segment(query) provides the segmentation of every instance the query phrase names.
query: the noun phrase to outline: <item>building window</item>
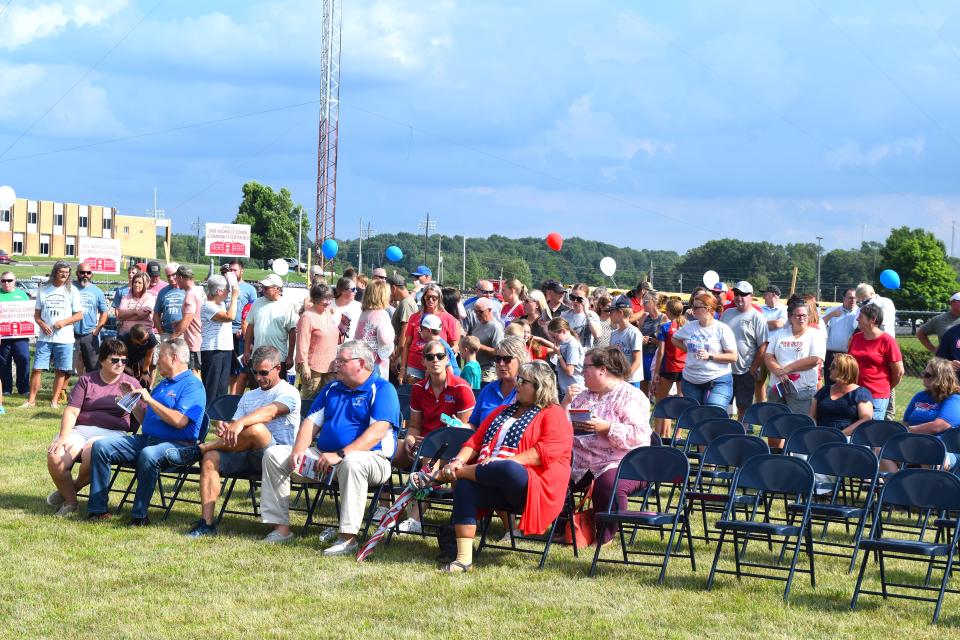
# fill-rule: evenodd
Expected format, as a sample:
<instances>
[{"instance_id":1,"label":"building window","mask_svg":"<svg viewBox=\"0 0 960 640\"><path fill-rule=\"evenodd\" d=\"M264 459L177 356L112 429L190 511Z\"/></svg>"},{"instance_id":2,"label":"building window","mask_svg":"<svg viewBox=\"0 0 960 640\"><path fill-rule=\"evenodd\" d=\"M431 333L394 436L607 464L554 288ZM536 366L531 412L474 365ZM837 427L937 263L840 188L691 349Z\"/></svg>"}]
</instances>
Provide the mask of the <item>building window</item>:
<instances>
[{"instance_id":1,"label":"building window","mask_svg":"<svg viewBox=\"0 0 960 640\"><path fill-rule=\"evenodd\" d=\"M71 257L76 256L75 245L76 241L74 237L70 236L66 237L65 251L65 255Z\"/></svg>"},{"instance_id":2,"label":"building window","mask_svg":"<svg viewBox=\"0 0 960 640\"><path fill-rule=\"evenodd\" d=\"M33 210L28 212L28 224L31 224L36 225L37 223L37 211Z\"/></svg>"},{"instance_id":3,"label":"building window","mask_svg":"<svg viewBox=\"0 0 960 640\"><path fill-rule=\"evenodd\" d=\"M103 229L104 231L108 231L112 229L112 218L108 216L104 217L103 224Z\"/></svg>"},{"instance_id":4,"label":"building window","mask_svg":"<svg viewBox=\"0 0 960 640\"><path fill-rule=\"evenodd\" d=\"M63 226L64 218L64 217L62 213L56 213L55 216L54 226L61 227Z\"/></svg>"},{"instance_id":5,"label":"building window","mask_svg":"<svg viewBox=\"0 0 960 640\"><path fill-rule=\"evenodd\" d=\"M40 255L44 256L48 256L50 252L49 250L50 242L50 235L40 235L40 247L39 251Z\"/></svg>"},{"instance_id":6,"label":"building window","mask_svg":"<svg viewBox=\"0 0 960 640\"><path fill-rule=\"evenodd\" d=\"M22 255L24 252L24 237L22 233L15 233L13 237L13 245L12 249L14 254L18 254Z\"/></svg>"},{"instance_id":7,"label":"building window","mask_svg":"<svg viewBox=\"0 0 960 640\"><path fill-rule=\"evenodd\" d=\"M82 212L79 218L79 227L82 229L88 229L88 218L85 212Z\"/></svg>"},{"instance_id":8,"label":"building window","mask_svg":"<svg viewBox=\"0 0 960 640\"><path fill-rule=\"evenodd\" d=\"M129 236L130 231L130 227L128 226L124 226L123 229L123 233L128 236Z\"/></svg>"},{"instance_id":9,"label":"building window","mask_svg":"<svg viewBox=\"0 0 960 640\"><path fill-rule=\"evenodd\" d=\"M0 222L10 222L10 210L6 209L0 209Z\"/></svg>"}]
</instances>

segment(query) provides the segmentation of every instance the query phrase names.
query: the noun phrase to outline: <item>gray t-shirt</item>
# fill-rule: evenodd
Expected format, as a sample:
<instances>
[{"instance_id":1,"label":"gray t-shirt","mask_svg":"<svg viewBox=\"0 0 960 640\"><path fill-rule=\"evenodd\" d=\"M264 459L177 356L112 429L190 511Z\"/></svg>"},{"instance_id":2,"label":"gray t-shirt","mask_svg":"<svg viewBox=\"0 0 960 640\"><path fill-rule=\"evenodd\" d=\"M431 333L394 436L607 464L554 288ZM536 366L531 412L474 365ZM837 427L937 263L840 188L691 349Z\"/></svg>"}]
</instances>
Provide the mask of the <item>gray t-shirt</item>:
<instances>
[{"instance_id":1,"label":"gray t-shirt","mask_svg":"<svg viewBox=\"0 0 960 640\"><path fill-rule=\"evenodd\" d=\"M697 321L693 321L686 324L674 334L674 338L684 343L687 353L683 374L683 379L694 384L703 384L730 373L732 368L730 364L705 359L701 360L696 357L697 350L704 349L710 354L716 354L726 352L734 352L737 348L736 339L730 327L722 322L713 322L709 325L704 327Z\"/></svg>"},{"instance_id":2,"label":"gray t-shirt","mask_svg":"<svg viewBox=\"0 0 960 640\"><path fill-rule=\"evenodd\" d=\"M589 327L589 322L594 322L599 323L599 317L594 311L588 310L584 313L579 314L570 310L562 313L561 317L567 321L571 329L571 333L579 337L580 342L584 349L588 349L593 347L595 342L593 335Z\"/></svg>"},{"instance_id":3,"label":"gray t-shirt","mask_svg":"<svg viewBox=\"0 0 960 640\"><path fill-rule=\"evenodd\" d=\"M504 329L502 324L497 320L491 320L490 322L484 323L476 323L471 329L469 335L477 337L481 344L495 349L504 338ZM477 361L483 371L489 371L493 369L494 365L491 354L480 350L477 354Z\"/></svg>"},{"instance_id":4,"label":"gray t-shirt","mask_svg":"<svg viewBox=\"0 0 960 640\"><path fill-rule=\"evenodd\" d=\"M946 312L931 318L923 324L920 328L929 337L936 335L938 339L942 339L945 332L952 327L960 322L960 317L955 317L950 312Z\"/></svg>"},{"instance_id":5,"label":"gray t-shirt","mask_svg":"<svg viewBox=\"0 0 960 640\"><path fill-rule=\"evenodd\" d=\"M275 386L267 390L258 388L245 392L239 402L233 419L238 419L265 405L277 402L288 407L289 412L275 418L265 425L271 433L276 444L292 445L300 422L300 395L297 389L284 380L280 380Z\"/></svg>"},{"instance_id":6,"label":"gray t-shirt","mask_svg":"<svg viewBox=\"0 0 960 640\"><path fill-rule=\"evenodd\" d=\"M611 330L609 345L620 350L626 358L628 365L632 366L634 359L634 352L641 351L643 347L642 334L635 326L628 324L624 330ZM638 366L631 377L626 381L631 382L639 382L643 381L643 366Z\"/></svg>"},{"instance_id":7,"label":"gray t-shirt","mask_svg":"<svg viewBox=\"0 0 960 640\"><path fill-rule=\"evenodd\" d=\"M737 359L732 365L732 373L738 375L746 373L752 364L758 350L767 340L767 322L765 316L752 307L748 307L747 311L741 312L734 307L725 311L720 320L732 329L736 341L737 351Z\"/></svg>"},{"instance_id":8,"label":"gray t-shirt","mask_svg":"<svg viewBox=\"0 0 960 640\"><path fill-rule=\"evenodd\" d=\"M418 310L415 298L410 294L397 303L396 310L392 313L391 320L394 330L395 336L399 337L403 335L403 328L401 325L409 321L410 317L415 314Z\"/></svg>"}]
</instances>

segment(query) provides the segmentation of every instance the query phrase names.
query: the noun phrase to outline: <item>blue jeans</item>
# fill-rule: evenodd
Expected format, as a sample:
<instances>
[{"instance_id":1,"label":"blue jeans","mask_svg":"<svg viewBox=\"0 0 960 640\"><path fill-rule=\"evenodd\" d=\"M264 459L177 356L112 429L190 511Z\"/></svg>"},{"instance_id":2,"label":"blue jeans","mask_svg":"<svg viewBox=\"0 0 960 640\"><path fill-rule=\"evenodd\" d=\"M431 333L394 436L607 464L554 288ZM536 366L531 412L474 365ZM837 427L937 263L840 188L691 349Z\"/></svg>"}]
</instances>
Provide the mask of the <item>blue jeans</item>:
<instances>
[{"instance_id":1,"label":"blue jeans","mask_svg":"<svg viewBox=\"0 0 960 640\"><path fill-rule=\"evenodd\" d=\"M29 392L30 365L29 338L4 339L0 345L0 381L4 395L12 393L13 385L13 364L17 368L16 380L16 388L18 393L25 394Z\"/></svg>"},{"instance_id":2,"label":"blue jeans","mask_svg":"<svg viewBox=\"0 0 960 640\"><path fill-rule=\"evenodd\" d=\"M889 404L889 398L873 398L871 401L873 405L874 409L873 419L878 420L884 420L887 408Z\"/></svg>"},{"instance_id":3,"label":"blue jeans","mask_svg":"<svg viewBox=\"0 0 960 640\"><path fill-rule=\"evenodd\" d=\"M140 434L125 437L99 440L94 443L91 452L91 481L87 512L97 514L108 512L108 495L111 476L111 465L115 463L135 463L137 475L137 486L130 518L145 518L150 504L160 471L167 464L165 453L168 448L186 446L193 443L189 441L166 441L161 438Z\"/></svg>"},{"instance_id":4,"label":"blue jeans","mask_svg":"<svg viewBox=\"0 0 960 640\"><path fill-rule=\"evenodd\" d=\"M518 514L523 512L526 502L528 475L525 467L515 462L506 459L494 461L476 468L476 481L458 480L454 489L454 503L452 519L454 525L476 525L477 510L503 510Z\"/></svg>"},{"instance_id":5,"label":"blue jeans","mask_svg":"<svg viewBox=\"0 0 960 640\"><path fill-rule=\"evenodd\" d=\"M733 396L733 374L725 374L703 384L698 384L690 382L684 378L681 382L682 396L696 399L700 404L720 406L727 410Z\"/></svg>"}]
</instances>

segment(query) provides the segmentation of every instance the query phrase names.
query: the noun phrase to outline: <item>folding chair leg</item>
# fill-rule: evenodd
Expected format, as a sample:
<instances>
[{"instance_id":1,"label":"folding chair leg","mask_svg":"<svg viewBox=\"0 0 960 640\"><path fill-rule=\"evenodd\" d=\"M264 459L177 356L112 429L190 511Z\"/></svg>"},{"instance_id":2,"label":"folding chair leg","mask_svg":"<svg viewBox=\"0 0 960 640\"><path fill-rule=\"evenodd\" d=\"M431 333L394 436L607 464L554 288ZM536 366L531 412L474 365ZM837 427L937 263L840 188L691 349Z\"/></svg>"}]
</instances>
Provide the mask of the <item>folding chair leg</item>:
<instances>
[{"instance_id":1,"label":"folding chair leg","mask_svg":"<svg viewBox=\"0 0 960 640\"><path fill-rule=\"evenodd\" d=\"M230 478L228 483L225 481L226 490L221 489L222 493L221 507L214 521L214 526L218 526L225 512L235 486L236 478Z\"/></svg>"},{"instance_id":2,"label":"folding chair leg","mask_svg":"<svg viewBox=\"0 0 960 640\"><path fill-rule=\"evenodd\" d=\"M940 613L944 596L951 571L953 559L952 549L947 558L946 564L938 596L932 621L933 623L937 623Z\"/></svg>"},{"instance_id":3,"label":"folding chair leg","mask_svg":"<svg viewBox=\"0 0 960 640\"><path fill-rule=\"evenodd\" d=\"M674 540L676 536L678 522L675 520L671 529L669 540L664 553L664 558L658 580L658 584L662 584L665 578L667 568Z\"/></svg>"},{"instance_id":4,"label":"folding chair leg","mask_svg":"<svg viewBox=\"0 0 960 640\"><path fill-rule=\"evenodd\" d=\"M598 539L593 557L590 569L588 573L588 577L595 577L602 546Z\"/></svg>"},{"instance_id":5,"label":"folding chair leg","mask_svg":"<svg viewBox=\"0 0 960 640\"><path fill-rule=\"evenodd\" d=\"M783 597L784 602L788 602L789 595L796 569L797 564L799 559L799 555L803 541L801 532L797 537L793 556L787 579Z\"/></svg>"},{"instance_id":6,"label":"folding chair leg","mask_svg":"<svg viewBox=\"0 0 960 640\"><path fill-rule=\"evenodd\" d=\"M884 552L881 549L879 552L879 568L881 580L881 586L882 594L884 599L888 599L887 584L885 572Z\"/></svg>"},{"instance_id":7,"label":"folding chair leg","mask_svg":"<svg viewBox=\"0 0 960 640\"><path fill-rule=\"evenodd\" d=\"M716 568L718 564L720 555L726 534L726 531L721 531L710 572L708 578L706 587L707 591L712 590ZM734 551L736 552L736 547Z\"/></svg>"},{"instance_id":8,"label":"folding chair leg","mask_svg":"<svg viewBox=\"0 0 960 640\"><path fill-rule=\"evenodd\" d=\"M864 554L854 591L849 608L854 611L859 596L867 565L870 558L870 553L864 553Z\"/></svg>"},{"instance_id":9,"label":"folding chair leg","mask_svg":"<svg viewBox=\"0 0 960 640\"><path fill-rule=\"evenodd\" d=\"M693 547L691 531L689 520L685 519L684 526L684 530L686 535L688 550L690 557L692 571L696 572L696 561L694 552ZM678 543L679 546L679 540Z\"/></svg>"},{"instance_id":10,"label":"folding chair leg","mask_svg":"<svg viewBox=\"0 0 960 640\"><path fill-rule=\"evenodd\" d=\"M808 526L804 528L804 536L806 540L806 552L808 556L811 586L815 588L816 587L815 568L815 561L814 556L812 535L808 522Z\"/></svg>"}]
</instances>

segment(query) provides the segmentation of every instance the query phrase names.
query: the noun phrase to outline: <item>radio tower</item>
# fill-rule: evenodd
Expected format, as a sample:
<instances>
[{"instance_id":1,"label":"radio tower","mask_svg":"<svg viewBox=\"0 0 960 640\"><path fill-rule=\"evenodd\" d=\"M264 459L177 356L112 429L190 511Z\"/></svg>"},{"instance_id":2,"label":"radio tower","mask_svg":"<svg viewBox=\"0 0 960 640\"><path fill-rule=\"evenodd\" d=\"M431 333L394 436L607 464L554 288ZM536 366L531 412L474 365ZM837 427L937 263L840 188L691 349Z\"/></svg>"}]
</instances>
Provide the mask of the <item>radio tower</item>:
<instances>
[{"instance_id":1,"label":"radio tower","mask_svg":"<svg viewBox=\"0 0 960 640\"><path fill-rule=\"evenodd\" d=\"M335 237L336 187L339 108L341 28L340 0L323 0L321 78L321 95L320 106L315 238L316 263L326 270L325 260L320 249L326 239Z\"/></svg>"}]
</instances>

